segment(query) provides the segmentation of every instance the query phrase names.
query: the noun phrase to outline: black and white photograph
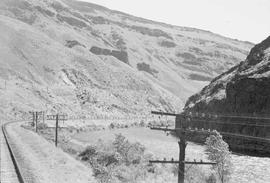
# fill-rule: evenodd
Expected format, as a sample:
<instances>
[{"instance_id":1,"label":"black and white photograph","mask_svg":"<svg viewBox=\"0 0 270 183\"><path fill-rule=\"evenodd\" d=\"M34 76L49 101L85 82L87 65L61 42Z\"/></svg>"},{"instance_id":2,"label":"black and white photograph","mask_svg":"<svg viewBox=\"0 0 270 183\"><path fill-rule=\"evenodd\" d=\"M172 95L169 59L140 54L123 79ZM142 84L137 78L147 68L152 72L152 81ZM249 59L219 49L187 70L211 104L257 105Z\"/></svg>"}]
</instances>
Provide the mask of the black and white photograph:
<instances>
[{"instance_id":1,"label":"black and white photograph","mask_svg":"<svg viewBox=\"0 0 270 183\"><path fill-rule=\"evenodd\" d=\"M0 0L0 150L0 183L270 183L270 0L92 0Z\"/></svg>"}]
</instances>

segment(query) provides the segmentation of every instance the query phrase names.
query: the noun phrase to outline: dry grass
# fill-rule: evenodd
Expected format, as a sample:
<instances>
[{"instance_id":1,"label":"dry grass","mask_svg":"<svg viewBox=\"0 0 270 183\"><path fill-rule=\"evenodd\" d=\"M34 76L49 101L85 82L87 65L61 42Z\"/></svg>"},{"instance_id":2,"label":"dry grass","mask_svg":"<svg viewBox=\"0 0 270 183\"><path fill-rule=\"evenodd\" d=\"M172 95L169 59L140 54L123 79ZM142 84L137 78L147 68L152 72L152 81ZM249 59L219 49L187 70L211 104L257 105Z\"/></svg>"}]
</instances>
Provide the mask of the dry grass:
<instances>
[{"instance_id":1,"label":"dry grass","mask_svg":"<svg viewBox=\"0 0 270 183\"><path fill-rule=\"evenodd\" d=\"M87 145L96 143L100 139L106 142L113 140L115 135L120 133L126 137L130 142L139 142L146 147L146 152L153 154L155 158L163 159L164 157L178 159L179 147L178 149L177 139L171 136L167 136L164 132L149 130L151 129L135 127L137 128L117 129L109 130L109 129L97 131L93 131L74 133L76 132L71 133L66 130L60 130L59 135L60 135L59 146L66 152L76 157L78 153L82 151ZM244 183L248 182L253 183L270 183L270 158L266 158L232 155L233 171L230 183ZM189 160L198 159L207 160L204 151L206 147L189 142L187 147L187 151L186 159ZM149 176L145 182L176 182L176 178L171 171L161 172L157 175ZM53 143L54 135L54 129L47 129L42 131L41 135ZM210 167L199 167L205 175L210 175ZM160 167L160 169L164 169L164 167Z\"/></svg>"},{"instance_id":2,"label":"dry grass","mask_svg":"<svg viewBox=\"0 0 270 183\"><path fill-rule=\"evenodd\" d=\"M172 158L178 159L178 154L179 150L177 142L177 139L171 136L167 136L164 132L155 131L145 128L131 128L127 129L118 129L102 131L90 132L84 132L76 134L72 138L84 144L91 144L96 142L99 138L104 140L104 141L113 139L115 134L121 133L131 141L134 142L138 141L146 147L146 151L153 154L157 158ZM265 158L245 156L233 155L232 154L233 172L230 183L244 183L248 182L253 183L270 183L270 158ZM192 160L194 159L201 160L207 160L206 156L204 152L205 148L204 146L199 145L189 142L187 148L186 159ZM173 174L166 175L166 182L177 182ZM210 175L210 167L199 167L206 174ZM165 181L162 177L164 173L160 173L160 182ZM151 180L146 181L151 183Z\"/></svg>"}]
</instances>

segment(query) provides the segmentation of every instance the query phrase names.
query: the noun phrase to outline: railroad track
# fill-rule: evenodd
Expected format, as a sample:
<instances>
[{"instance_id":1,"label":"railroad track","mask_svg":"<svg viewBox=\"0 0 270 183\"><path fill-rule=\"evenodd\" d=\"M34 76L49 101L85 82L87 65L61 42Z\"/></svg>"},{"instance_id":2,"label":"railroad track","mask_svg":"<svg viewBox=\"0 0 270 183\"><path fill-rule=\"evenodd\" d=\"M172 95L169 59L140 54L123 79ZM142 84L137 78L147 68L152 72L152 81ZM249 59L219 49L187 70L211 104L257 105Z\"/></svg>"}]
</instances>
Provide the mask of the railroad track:
<instances>
[{"instance_id":1,"label":"railroad track","mask_svg":"<svg viewBox=\"0 0 270 183\"><path fill-rule=\"evenodd\" d=\"M2 166L2 149L2 145L5 146L5 155L3 159L7 160L10 159L9 162L12 166L7 166L7 168L1 166L1 174L7 173L1 177L1 183L47 183L51 182L64 183L72 183L76 182L85 183L94 183L96 182L91 173L91 169L68 155L61 150L57 148L38 134L34 132L21 127L21 125L26 121L17 121L15 122L10 122L2 125L2 131L0 131L1 139L1 164ZM12 177L8 171L8 170L13 166Z\"/></svg>"},{"instance_id":2,"label":"railroad track","mask_svg":"<svg viewBox=\"0 0 270 183\"><path fill-rule=\"evenodd\" d=\"M26 183L21 172L21 168L19 164L19 162L13 149L12 148L12 143L10 143L8 135L6 128L7 125L18 122L19 121L13 121L15 122L10 122L6 123L1 126L2 130L3 138L3 142L1 142L1 153L5 154L6 155L3 160L1 156L1 166L3 162L4 164L5 162L5 167L1 167L1 182L24 183ZM8 151L7 152L3 152L6 151ZM8 153L10 154L8 155L7 153ZM12 162L12 166L11 164Z\"/></svg>"}]
</instances>

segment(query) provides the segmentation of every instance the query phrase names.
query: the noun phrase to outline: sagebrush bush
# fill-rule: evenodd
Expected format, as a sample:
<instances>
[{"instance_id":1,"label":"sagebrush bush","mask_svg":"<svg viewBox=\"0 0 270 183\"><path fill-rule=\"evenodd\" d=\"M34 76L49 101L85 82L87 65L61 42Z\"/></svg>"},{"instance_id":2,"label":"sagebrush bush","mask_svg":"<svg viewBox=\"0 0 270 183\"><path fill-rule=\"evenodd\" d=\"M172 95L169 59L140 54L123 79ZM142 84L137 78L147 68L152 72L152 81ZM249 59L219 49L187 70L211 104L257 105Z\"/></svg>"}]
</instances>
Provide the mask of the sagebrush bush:
<instances>
[{"instance_id":1,"label":"sagebrush bush","mask_svg":"<svg viewBox=\"0 0 270 183\"><path fill-rule=\"evenodd\" d=\"M224 141L223 140L221 134L216 131L214 131L214 134L209 136L206 140L206 145L207 149L206 150L208 157L208 159L212 161L218 163L212 167L216 172L218 177L222 183L228 182L233 169L231 159L231 152L229 151L229 147L227 143Z\"/></svg>"},{"instance_id":2,"label":"sagebrush bush","mask_svg":"<svg viewBox=\"0 0 270 183\"><path fill-rule=\"evenodd\" d=\"M145 127L146 125L144 121L142 119L139 124L140 127Z\"/></svg>"},{"instance_id":3,"label":"sagebrush bush","mask_svg":"<svg viewBox=\"0 0 270 183\"><path fill-rule=\"evenodd\" d=\"M150 164L149 160L153 159L152 155L145 152L146 151L145 147L141 144L137 142L133 143L129 141L122 135L118 134L112 142L106 143L104 141L100 140L94 145L89 146L83 151L79 154L80 159L89 163L93 170L95 177L102 183L153 183L176 182L178 171L178 167L174 164L175 165L161 164ZM204 183L209 179L204 173L200 167L195 166L190 168L188 166L186 169L186 183L193 183L197 182Z\"/></svg>"},{"instance_id":4,"label":"sagebrush bush","mask_svg":"<svg viewBox=\"0 0 270 183\"><path fill-rule=\"evenodd\" d=\"M48 128L48 125L45 123L38 123L37 126L38 129L41 130Z\"/></svg>"},{"instance_id":5,"label":"sagebrush bush","mask_svg":"<svg viewBox=\"0 0 270 183\"><path fill-rule=\"evenodd\" d=\"M149 160L153 157L149 154L145 154L145 147L139 143L131 143L122 135L119 133L111 143L105 143L100 139L97 144L93 146L89 146L82 152L79 155L82 161L86 161L90 163L91 167L93 168L94 174L98 179L101 182L107 183L112 182L136 182L139 180L144 179L148 172L154 172L153 165L149 165Z\"/></svg>"}]
</instances>

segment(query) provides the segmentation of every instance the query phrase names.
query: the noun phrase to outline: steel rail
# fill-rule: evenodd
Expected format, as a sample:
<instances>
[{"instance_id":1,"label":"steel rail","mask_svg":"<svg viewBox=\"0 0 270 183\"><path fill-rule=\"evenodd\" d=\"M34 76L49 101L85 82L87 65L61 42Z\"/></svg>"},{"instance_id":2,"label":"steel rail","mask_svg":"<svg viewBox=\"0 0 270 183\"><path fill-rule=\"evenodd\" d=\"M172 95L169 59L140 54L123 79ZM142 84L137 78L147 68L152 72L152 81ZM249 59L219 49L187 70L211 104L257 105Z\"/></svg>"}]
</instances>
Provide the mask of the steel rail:
<instances>
[{"instance_id":1,"label":"steel rail","mask_svg":"<svg viewBox=\"0 0 270 183\"><path fill-rule=\"evenodd\" d=\"M17 175L18 181L21 183L27 183L24 180L24 179L20 170L20 168L17 160L16 159L15 155L13 151L9 141L8 138L7 134L6 125L17 122L19 121L12 121L14 122L9 122L2 125L2 130L4 137L6 143L11 157L11 159L14 165L15 171Z\"/></svg>"}]
</instances>

